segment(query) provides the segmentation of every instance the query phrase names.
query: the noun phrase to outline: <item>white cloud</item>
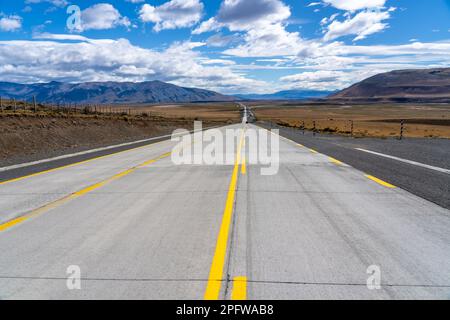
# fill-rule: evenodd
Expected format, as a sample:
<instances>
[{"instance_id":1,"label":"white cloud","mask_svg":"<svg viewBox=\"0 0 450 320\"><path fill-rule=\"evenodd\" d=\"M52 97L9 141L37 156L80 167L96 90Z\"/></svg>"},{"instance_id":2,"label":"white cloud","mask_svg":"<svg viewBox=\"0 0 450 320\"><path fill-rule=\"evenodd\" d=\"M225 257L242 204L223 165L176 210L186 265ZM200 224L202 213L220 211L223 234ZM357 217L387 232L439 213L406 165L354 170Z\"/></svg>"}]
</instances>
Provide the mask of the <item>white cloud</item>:
<instances>
[{"instance_id":1,"label":"white cloud","mask_svg":"<svg viewBox=\"0 0 450 320\"><path fill-rule=\"evenodd\" d=\"M0 18L0 31L8 31L6 32L12 31L16 31L22 28L22 19L20 16L14 15L10 15L12 16L5 16Z\"/></svg>"},{"instance_id":2,"label":"white cloud","mask_svg":"<svg viewBox=\"0 0 450 320\"><path fill-rule=\"evenodd\" d=\"M240 41L241 36L240 38L239 34L225 35L219 33L209 37L206 41L207 45L211 47L226 47L231 45Z\"/></svg>"},{"instance_id":3,"label":"white cloud","mask_svg":"<svg viewBox=\"0 0 450 320\"><path fill-rule=\"evenodd\" d=\"M341 71L327 70L321 70L319 71L305 72L298 74L287 76L285 76L279 79L283 82L287 82L292 84L296 87L300 86L305 89L320 90L332 90L338 85L342 85L345 83L345 79L348 78L349 74L345 72Z\"/></svg>"},{"instance_id":4,"label":"white cloud","mask_svg":"<svg viewBox=\"0 0 450 320\"><path fill-rule=\"evenodd\" d=\"M156 80L167 81L178 85L200 87L227 93L247 91L267 87L266 82L253 80L233 71L225 60L208 62L208 58L203 56L194 49L206 45L200 42L187 42L175 43L163 51L157 51L134 46L127 39L111 40L97 40L82 38L77 38L86 41L60 42L54 40L14 41L0 41L0 81L7 81L28 83L52 81L53 80L71 82L100 81L139 81ZM44 36L51 39L77 40L75 38L62 35L48 35Z\"/></svg>"},{"instance_id":5,"label":"white cloud","mask_svg":"<svg viewBox=\"0 0 450 320\"><path fill-rule=\"evenodd\" d=\"M324 6L333 6L335 13L322 19L320 26L324 36L305 40L291 25L291 9L283 0L223 0L217 13L212 17L200 23L192 33L215 32L205 37L192 37L198 42L188 41L175 43L166 49L159 51L141 48L124 39L112 40L94 40L79 35L35 34L34 41L0 41L0 80L23 82L37 82L54 80L75 82L90 81L142 81L158 79L180 85L202 87L226 93L247 92L260 92L299 88L326 90L339 89L378 73L399 69L412 68L444 67L450 65L450 41L423 43L416 40L403 45L347 45L341 38L348 35L356 41L387 29L393 8L385 7L387 0L316 0L307 6L315 9ZM153 23L155 31L179 28L192 27L201 21L204 10L201 0L164 0L162 5L139 5L141 21ZM92 6L90 15L83 11L84 29L105 29L130 25L128 18L124 17L111 4L103 3L101 9ZM269 83L252 79L246 74L252 74L252 70L289 70L296 73L280 78L279 82ZM211 58L204 54L206 46L213 47ZM233 56L238 57L260 58L258 60L232 59ZM56 2L52 0L27 0L33 3L42 2ZM134 4L144 0L125 0ZM225 48L220 52L215 48Z\"/></svg>"},{"instance_id":6,"label":"white cloud","mask_svg":"<svg viewBox=\"0 0 450 320\"><path fill-rule=\"evenodd\" d=\"M201 23L192 33L195 34L200 34L211 31L214 31L222 28L223 26L217 22L215 18L213 17Z\"/></svg>"},{"instance_id":7,"label":"white cloud","mask_svg":"<svg viewBox=\"0 0 450 320\"><path fill-rule=\"evenodd\" d=\"M22 9L22 12L27 13L32 12L32 7L28 5L26 6Z\"/></svg>"},{"instance_id":8,"label":"white cloud","mask_svg":"<svg viewBox=\"0 0 450 320\"><path fill-rule=\"evenodd\" d=\"M232 31L240 31L256 29L261 26L279 23L288 19L291 15L290 8L281 1L277 0L224 0L222 3L217 16L210 19L202 23L194 32L194 34L199 34L204 32L216 30L225 27Z\"/></svg>"},{"instance_id":9,"label":"white cloud","mask_svg":"<svg viewBox=\"0 0 450 320\"><path fill-rule=\"evenodd\" d=\"M141 21L146 22L151 22L155 24L154 31L158 32L165 29L171 29L191 27L202 19L204 5L198 0L172 0L159 6L154 6L147 4L143 5L139 13Z\"/></svg>"},{"instance_id":10,"label":"white cloud","mask_svg":"<svg viewBox=\"0 0 450 320\"><path fill-rule=\"evenodd\" d=\"M106 3L100 3L92 6L86 9L81 12L81 27L82 31L91 30L89 29L100 30L109 29L114 28L118 26L122 26L129 27L131 24L127 17L123 17L117 9L113 5Z\"/></svg>"},{"instance_id":11,"label":"white cloud","mask_svg":"<svg viewBox=\"0 0 450 320\"><path fill-rule=\"evenodd\" d=\"M299 33L286 31L283 25L279 23L275 24L271 24L257 28L248 30L244 37L245 43L233 48L225 50L224 53L230 55L242 57L266 57L291 55L294 53L299 51L304 46L304 42L300 38Z\"/></svg>"},{"instance_id":12,"label":"white cloud","mask_svg":"<svg viewBox=\"0 0 450 320\"><path fill-rule=\"evenodd\" d=\"M339 15L340 14L336 13L329 17L325 17L320 21L320 25L323 26L334 21Z\"/></svg>"},{"instance_id":13,"label":"white cloud","mask_svg":"<svg viewBox=\"0 0 450 320\"><path fill-rule=\"evenodd\" d=\"M382 21L389 19L390 15L388 11L379 11L368 10L357 13L354 17L349 17L345 20L341 22L336 20L332 21L326 28L324 39L326 41L332 40L347 35L356 35L354 41L360 40L366 38L367 36L381 31L388 27L388 23L383 23Z\"/></svg>"},{"instance_id":14,"label":"white cloud","mask_svg":"<svg viewBox=\"0 0 450 320\"><path fill-rule=\"evenodd\" d=\"M450 41L448 42L439 42L423 43L417 42L404 45L378 45L366 46L346 45L340 42L327 43L311 42L306 50L299 52L296 58L291 60L290 66L300 68L303 72L293 75L282 77L281 79L283 89L303 88L321 90L330 90L341 89L366 78L379 73L402 69L441 67L448 67L450 63Z\"/></svg>"},{"instance_id":15,"label":"white cloud","mask_svg":"<svg viewBox=\"0 0 450 320\"><path fill-rule=\"evenodd\" d=\"M363 9L367 9L380 8L384 7L386 0L321 0L326 4L328 4L338 9L342 10L351 11L355 11Z\"/></svg>"},{"instance_id":16,"label":"white cloud","mask_svg":"<svg viewBox=\"0 0 450 320\"><path fill-rule=\"evenodd\" d=\"M230 59L209 59L196 49L206 45L202 42L187 42L175 43L165 50L161 51L146 49L133 45L127 40L94 40L78 35L43 34L35 37L35 41L0 41L0 81L7 81L31 83L55 80L71 82L98 81L135 81L158 80L167 81L179 85L201 87L226 93L274 91L278 89L301 88L332 90L345 87L355 82L380 72L415 67L438 67L450 64L450 42L422 43L418 42L405 45L367 46L346 45L340 42L326 43L316 41L304 42L301 48L285 48L290 57L286 55L281 59L266 59L270 66L260 65L237 65ZM245 76L246 70L275 68L297 69L305 71L281 78L280 85L254 80Z\"/></svg>"},{"instance_id":17,"label":"white cloud","mask_svg":"<svg viewBox=\"0 0 450 320\"><path fill-rule=\"evenodd\" d=\"M28 4L33 4L46 2L58 7L64 7L68 5L68 1L66 0L26 0L25 3Z\"/></svg>"},{"instance_id":18,"label":"white cloud","mask_svg":"<svg viewBox=\"0 0 450 320\"><path fill-rule=\"evenodd\" d=\"M35 34L33 35L33 39L37 39L56 40L63 40L82 41L89 41L89 39L85 37L80 35L70 34L57 34L45 33L41 33L39 34Z\"/></svg>"},{"instance_id":19,"label":"white cloud","mask_svg":"<svg viewBox=\"0 0 450 320\"><path fill-rule=\"evenodd\" d=\"M237 64L235 62L231 60L221 59L203 59L199 61L199 62L204 65L233 65Z\"/></svg>"},{"instance_id":20,"label":"white cloud","mask_svg":"<svg viewBox=\"0 0 450 320\"><path fill-rule=\"evenodd\" d=\"M193 31L193 34L199 34L210 31L218 30L222 28L226 28L233 32L243 32L242 37L243 43L224 51L224 54L243 57L266 57L290 54L296 51L297 48L302 46L302 41L298 32L287 32L286 27L287 21L291 15L290 8L279 0L224 0L221 5L217 15L203 22L198 28Z\"/></svg>"}]
</instances>

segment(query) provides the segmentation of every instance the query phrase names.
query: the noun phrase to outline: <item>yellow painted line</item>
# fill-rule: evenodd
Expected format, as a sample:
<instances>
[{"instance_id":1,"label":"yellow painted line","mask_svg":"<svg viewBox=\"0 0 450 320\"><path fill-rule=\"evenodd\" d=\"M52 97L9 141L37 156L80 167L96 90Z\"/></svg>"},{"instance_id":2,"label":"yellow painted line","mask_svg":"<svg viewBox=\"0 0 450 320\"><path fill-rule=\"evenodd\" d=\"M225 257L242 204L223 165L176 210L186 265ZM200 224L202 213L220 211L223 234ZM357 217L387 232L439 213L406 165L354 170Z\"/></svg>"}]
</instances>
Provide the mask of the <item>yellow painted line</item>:
<instances>
[{"instance_id":1,"label":"yellow painted line","mask_svg":"<svg viewBox=\"0 0 450 320\"><path fill-rule=\"evenodd\" d=\"M241 174L246 175L247 171L246 159L245 148L245 137L244 139L243 146L244 150L243 148L244 155L242 157Z\"/></svg>"},{"instance_id":2,"label":"yellow painted line","mask_svg":"<svg viewBox=\"0 0 450 320\"><path fill-rule=\"evenodd\" d=\"M297 146L302 147L304 147L304 145L297 143Z\"/></svg>"},{"instance_id":3,"label":"yellow painted line","mask_svg":"<svg viewBox=\"0 0 450 320\"><path fill-rule=\"evenodd\" d=\"M244 154L241 167L241 174L246 175L247 171L246 166L247 168L246 163L246 157Z\"/></svg>"},{"instance_id":4,"label":"yellow painted line","mask_svg":"<svg viewBox=\"0 0 450 320\"><path fill-rule=\"evenodd\" d=\"M103 181L90 186L57 200L32 211L29 213L0 225L0 232L6 230L31 218L38 215L45 213L66 203L82 196L99 188L104 186L109 183L116 180L128 175L144 165L156 162L156 161L167 157L172 153L168 153L158 157L158 158L147 161L140 165L139 165L115 175Z\"/></svg>"},{"instance_id":5,"label":"yellow painted line","mask_svg":"<svg viewBox=\"0 0 450 320\"><path fill-rule=\"evenodd\" d=\"M78 197L84 195L97 189L113 181L121 178L135 171L137 167L130 169L129 169L114 176L106 180L88 187L79 191L74 193L73 195Z\"/></svg>"},{"instance_id":6,"label":"yellow painted line","mask_svg":"<svg viewBox=\"0 0 450 320\"><path fill-rule=\"evenodd\" d=\"M165 142L166 141L162 141L156 143L142 146L130 149L124 150L109 154L92 158L71 164L39 172L27 175L9 180L1 182L0 181L0 185L2 185L6 184L23 180L29 178L39 176L44 174L49 173L68 168L91 162L91 161L103 159L109 157L127 152L133 151L148 147L153 146L159 143Z\"/></svg>"},{"instance_id":7,"label":"yellow painted line","mask_svg":"<svg viewBox=\"0 0 450 320\"><path fill-rule=\"evenodd\" d=\"M332 157L329 157L329 160L337 165L341 165L344 164L340 161Z\"/></svg>"},{"instance_id":8,"label":"yellow painted line","mask_svg":"<svg viewBox=\"0 0 450 320\"><path fill-rule=\"evenodd\" d=\"M55 201L37 209L36 209L25 215L14 219L2 224L0 224L0 232L4 231L14 226L26 221L33 217L37 216L66 203L73 199L77 198L76 194L72 194L65 197Z\"/></svg>"},{"instance_id":9,"label":"yellow painted line","mask_svg":"<svg viewBox=\"0 0 450 320\"><path fill-rule=\"evenodd\" d=\"M374 181L379 184L389 188L395 188L397 187L384 181L373 176L369 175L364 175L368 178Z\"/></svg>"},{"instance_id":10,"label":"yellow painted line","mask_svg":"<svg viewBox=\"0 0 450 320\"><path fill-rule=\"evenodd\" d=\"M245 277L235 277L233 280L233 286L231 295L231 299L234 300L247 300L247 278Z\"/></svg>"},{"instance_id":11,"label":"yellow painted line","mask_svg":"<svg viewBox=\"0 0 450 320\"><path fill-rule=\"evenodd\" d=\"M311 152L317 154L318 152L317 151L313 149L309 149Z\"/></svg>"},{"instance_id":12,"label":"yellow painted line","mask_svg":"<svg viewBox=\"0 0 450 320\"><path fill-rule=\"evenodd\" d=\"M237 184L241 157L241 153L244 137L244 133L243 131L237 153L235 163L229 187L224 211L221 225L218 237L210 271L206 290L204 296L204 300L218 300L219 298L221 286L223 279L223 274L226 256L228 241L230 227L232 219Z\"/></svg>"},{"instance_id":13,"label":"yellow painted line","mask_svg":"<svg viewBox=\"0 0 450 320\"><path fill-rule=\"evenodd\" d=\"M138 166L141 167L142 167L150 165L154 163L160 159L163 159L161 158L157 158L159 159L154 159L147 161L140 165Z\"/></svg>"},{"instance_id":14,"label":"yellow painted line","mask_svg":"<svg viewBox=\"0 0 450 320\"><path fill-rule=\"evenodd\" d=\"M28 219L28 217L20 217L0 225L0 232L5 230Z\"/></svg>"}]
</instances>

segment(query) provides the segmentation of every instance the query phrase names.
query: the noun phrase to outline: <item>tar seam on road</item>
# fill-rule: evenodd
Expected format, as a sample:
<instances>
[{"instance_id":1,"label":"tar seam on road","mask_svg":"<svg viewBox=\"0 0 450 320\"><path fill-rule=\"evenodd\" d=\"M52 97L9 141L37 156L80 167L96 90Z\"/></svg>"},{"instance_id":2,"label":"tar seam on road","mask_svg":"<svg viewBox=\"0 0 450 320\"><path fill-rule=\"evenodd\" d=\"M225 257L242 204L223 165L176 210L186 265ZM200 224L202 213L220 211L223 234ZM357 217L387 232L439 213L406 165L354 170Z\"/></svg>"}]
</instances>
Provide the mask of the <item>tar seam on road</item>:
<instances>
[{"instance_id":1,"label":"tar seam on road","mask_svg":"<svg viewBox=\"0 0 450 320\"><path fill-rule=\"evenodd\" d=\"M367 286L367 283L356 283L322 282L313 282L291 281L249 280L245 277L235 277L232 282L245 282L245 288L248 283L261 284L275 284L316 286ZM100 281L123 282L207 282L208 279L184 279L180 278L178 279L162 278L159 279L155 278L97 278L81 277L80 281ZM44 277L22 276L8 276L0 275L0 279L7 280L44 280L67 281L67 277ZM409 287L432 288L450 288L450 285L418 284L380 284L381 288L386 287Z\"/></svg>"},{"instance_id":2,"label":"tar seam on road","mask_svg":"<svg viewBox=\"0 0 450 320\"><path fill-rule=\"evenodd\" d=\"M248 283L261 284L275 284L316 286L367 286L367 283L321 282L313 282L291 281L249 280L245 277L235 277L232 282L244 282L246 287ZM97 278L81 277L80 281L100 281L123 282L207 282L209 279L197 279L193 278L189 279L174 279L166 278L168 279L160 278L161 279L153 278ZM67 277L44 277L22 276L8 276L0 275L0 279L7 280L44 280L67 281ZM409 287L432 288L450 288L450 285L418 284L391 284L388 283L384 284L380 284L381 288L386 287Z\"/></svg>"},{"instance_id":3,"label":"tar seam on road","mask_svg":"<svg viewBox=\"0 0 450 320\"><path fill-rule=\"evenodd\" d=\"M227 250L230 227L233 215L234 203L236 192L237 182L239 174L239 168L241 160L241 153L244 137L244 129L242 129L241 137L236 156L235 163L230 183L221 225L212 262L207 285L204 297L205 300L219 300L221 285L223 281L223 275Z\"/></svg>"}]
</instances>

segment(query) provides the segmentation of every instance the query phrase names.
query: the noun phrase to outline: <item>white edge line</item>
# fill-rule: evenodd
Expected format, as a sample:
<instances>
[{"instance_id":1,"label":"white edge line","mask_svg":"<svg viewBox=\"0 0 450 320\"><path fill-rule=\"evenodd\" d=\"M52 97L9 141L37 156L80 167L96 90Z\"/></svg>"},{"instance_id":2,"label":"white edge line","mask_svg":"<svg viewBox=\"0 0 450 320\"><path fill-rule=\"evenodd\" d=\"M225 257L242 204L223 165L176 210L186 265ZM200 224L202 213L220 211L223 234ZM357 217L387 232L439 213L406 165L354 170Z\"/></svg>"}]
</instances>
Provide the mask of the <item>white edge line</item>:
<instances>
[{"instance_id":1,"label":"white edge line","mask_svg":"<svg viewBox=\"0 0 450 320\"><path fill-rule=\"evenodd\" d=\"M27 167L39 164L65 159L87 154L98 152L130 145L153 141L153 140L157 140L162 138L166 138L174 136L182 135L182 133L175 135L171 134L144 139L121 144L104 147L89 150L71 154L64 155L46 159L25 163L4 167L0 168L0 172L21 168ZM219 127L217 126L214 127L204 128L204 130L208 130ZM189 131L190 134L194 132L194 130ZM128 150L123 150L126 151Z\"/></svg>"},{"instance_id":2,"label":"white edge line","mask_svg":"<svg viewBox=\"0 0 450 320\"><path fill-rule=\"evenodd\" d=\"M409 164L422 167L440 172L447 173L445 174L450 174L450 170L425 164L418 162L413 161L384 154L364 149L360 148L354 148L357 150L368 153L372 154L391 159L403 162Z\"/></svg>"}]
</instances>

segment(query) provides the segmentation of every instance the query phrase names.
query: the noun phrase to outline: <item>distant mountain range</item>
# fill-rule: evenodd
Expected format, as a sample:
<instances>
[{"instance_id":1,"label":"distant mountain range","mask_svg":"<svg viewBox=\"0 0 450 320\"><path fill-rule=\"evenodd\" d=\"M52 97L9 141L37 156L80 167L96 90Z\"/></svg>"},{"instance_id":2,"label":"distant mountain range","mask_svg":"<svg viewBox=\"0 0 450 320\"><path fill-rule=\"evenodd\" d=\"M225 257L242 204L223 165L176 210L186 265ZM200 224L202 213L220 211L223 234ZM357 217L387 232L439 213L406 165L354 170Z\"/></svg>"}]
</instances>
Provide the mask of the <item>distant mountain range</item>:
<instances>
[{"instance_id":1,"label":"distant mountain range","mask_svg":"<svg viewBox=\"0 0 450 320\"><path fill-rule=\"evenodd\" d=\"M440 68L438 69L424 69L402 70L395 71L379 74L355 84L350 87L330 96L329 100L335 100L361 102L441 102L446 103L450 102L450 68Z\"/></svg>"},{"instance_id":2,"label":"distant mountain range","mask_svg":"<svg viewBox=\"0 0 450 320\"><path fill-rule=\"evenodd\" d=\"M244 100L300 100L321 98L325 98L331 94L335 93L335 91L327 91L305 90L289 90L285 91L282 91L271 94L240 94L236 96Z\"/></svg>"},{"instance_id":3,"label":"distant mountain range","mask_svg":"<svg viewBox=\"0 0 450 320\"><path fill-rule=\"evenodd\" d=\"M242 100L312 100L343 103L398 102L433 102L450 103L450 68L434 69L399 70L376 75L353 85L348 88L338 92L307 90L296 90L282 91L271 94L242 94L234 96L228 96L212 91L194 88L181 87L159 81L153 81L137 83L125 82L91 82L75 84L56 82L33 84L21 84L5 82L0 82L0 97L6 99L31 100L34 95L39 103L113 104L172 103L207 102L218 102Z\"/></svg>"},{"instance_id":4,"label":"distant mountain range","mask_svg":"<svg viewBox=\"0 0 450 320\"><path fill-rule=\"evenodd\" d=\"M100 104L121 104L128 103L132 104L147 103L172 103L205 102L232 101L238 99L235 97L223 95L216 92L201 89L181 87L159 81L151 81L149 82L134 83L128 82L91 82L76 84L56 82L33 84L21 84L4 82L0 82L0 96L4 98L23 100L31 100L34 95L39 103L59 103Z\"/></svg>"}]
</instances>

